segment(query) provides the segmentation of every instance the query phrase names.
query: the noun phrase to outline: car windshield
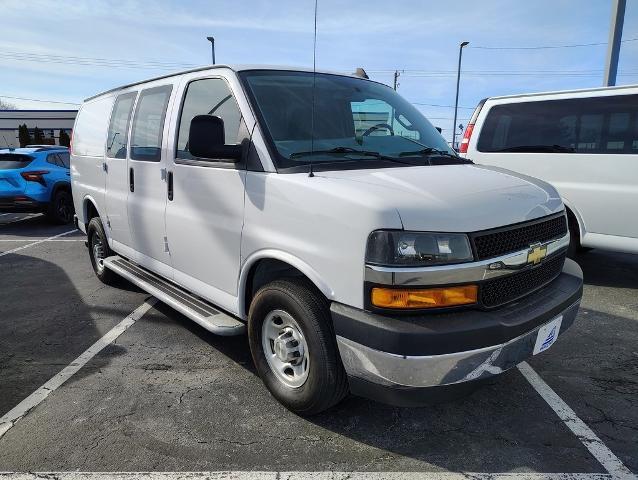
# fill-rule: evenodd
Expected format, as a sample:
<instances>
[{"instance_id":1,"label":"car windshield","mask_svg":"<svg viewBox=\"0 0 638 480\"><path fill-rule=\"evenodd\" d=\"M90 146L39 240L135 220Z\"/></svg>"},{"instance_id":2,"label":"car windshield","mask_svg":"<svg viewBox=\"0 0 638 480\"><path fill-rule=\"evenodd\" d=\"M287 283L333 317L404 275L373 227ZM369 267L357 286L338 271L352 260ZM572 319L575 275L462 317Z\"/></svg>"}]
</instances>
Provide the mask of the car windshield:
<instances>
[{"instance_id":1,"label":"car windshield","mask_svg":"<svg viewBox=\"0 0 638 480\"><path fill-rule=\"evenodd\" d=\"M372 81L340 75L306 72L264 70L260 71L245 71L240 74L276 154L274 159L278 169L312 164L320 166L330 164L330 168L364 168L368 162L386 162L390 166L422 165L434 162L421 160L431 156L446 157L449 164L463 162L447 144L435 127L414 107L389 87Z\"/></svg>"}]
</instances>

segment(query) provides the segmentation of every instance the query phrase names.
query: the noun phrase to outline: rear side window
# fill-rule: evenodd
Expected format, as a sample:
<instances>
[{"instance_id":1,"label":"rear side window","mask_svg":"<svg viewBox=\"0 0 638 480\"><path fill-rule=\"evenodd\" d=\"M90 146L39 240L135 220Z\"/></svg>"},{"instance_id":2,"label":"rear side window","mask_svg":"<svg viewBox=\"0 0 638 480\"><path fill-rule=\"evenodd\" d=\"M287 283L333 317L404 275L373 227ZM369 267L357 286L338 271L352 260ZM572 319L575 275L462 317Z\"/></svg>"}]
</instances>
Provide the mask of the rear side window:
<instances>
[{"instance_id":1,"label":"rear side window","mask_svg":"<svg viewBox=\"0 0 638 480\"><path fill-rule=\"evenodd\" d=\"M179 126L179 131L175 158L186 159L196 158L188 150L188 139L191 120L197 115L210 115L219 116L224 122L226 144L237 144L238 135L241 118L241 113L235 99L226 82L218 78L192 81L188 86L182 109Z\"/></svg>"},{"instance_id":2,"label":"rear side window","mask_svg":"<svg viewBox=\"0 0 638 480\"><path fill-rule=\"evenodd\" d=\"M127 154L127 144L130 119L133 105L137 92L132 92L118 96L113 108L109 128L107 139L107 157L112 158L125 159Z\"/></svg>"},{"instance_id":3,"label":"rear side window","mask_svg":"<svg viewBox=\"0 0 638 480\"><path fill-rule=\"evenodd\" d=\"M57 154L60 160L63 167L69 169L70 167L70 154L66 152L62 152L64 153L59 153Z\"/></svg>"},{"instance_id":4,"label":"rear side window","mask_svg":"<svg viewBox=\"0 0 638 480\"><path fill-rule=\"evenodd\" d=\"M73 152L75 156L80 156L103 157L105 149L105 141L108 129L109 116L113 103L113 97L99 97L84 104L81 109L76 120L73 135Z\"/></svg>"},{"instance_id":5,"label":"rear side window","mask_svg":"<svg viewBox=\"0 0 638 480\"><path fill-rule=\"evenodd\" d=\"M161 157L162 136L165 117L172 86L162 86L142 91L136 107L131 136L131 159L147 161L159 161Z\"/></svg>"},{"instance_id":6,"label":"rear side window","mask_svg":"<svg viewBox=\"0 0 638 480\"><path fill-rule=\"evenodd\" d=\"M63 165L62 161L58 156L58 154L54 153L47 155L47 163L51 164L56 166L63 167Z\"/></svg>"},{"instance_id":7,"label":"rear side window","mask_svg":"<svg viewBox=\"0 0 638 480\"><path fill-rule=\"evenodd\" d=\"M16 169L20 169L25 167L29 165L33 159L33 157L27 155L17 154L0 154L0 170Z\"/></svg>"},{"instance_id":8,"label":"rear side window","mask_svg":"<svg viewBox=\"0 0 638 480\"><path fill-rule=\"evenodd\" d=\"M548 152L581 153L638 153L638 95L613 96L529 102L493 106L488 113L478 141L477 149L482 152Z\"/></svg>"}]
</instances>

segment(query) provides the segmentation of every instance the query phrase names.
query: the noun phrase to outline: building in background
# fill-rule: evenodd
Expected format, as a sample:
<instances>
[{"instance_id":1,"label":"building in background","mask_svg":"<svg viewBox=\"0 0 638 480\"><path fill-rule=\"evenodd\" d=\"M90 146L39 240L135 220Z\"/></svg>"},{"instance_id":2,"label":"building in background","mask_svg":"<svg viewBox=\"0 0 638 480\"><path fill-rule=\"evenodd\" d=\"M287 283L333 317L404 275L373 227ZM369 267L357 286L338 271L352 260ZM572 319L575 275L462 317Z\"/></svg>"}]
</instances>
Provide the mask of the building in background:
<instances>
[{"instance_id":1,"label":"building in background","mask_svg":"<svg viewBox=\"0 0 638 480\"><path fill-rule=\"evenodd\" d=\"M61 131L64 145L65 138L70 138L75 118L77 114L77 110L0 110L0 148L11 147L20 147L19 127L25 124L32 140L30 143L39 144L44 144L59 145ZM36 141L35 137L36 131L36 127L41 133L41 138Z\"/></svg>"}]
</instances>

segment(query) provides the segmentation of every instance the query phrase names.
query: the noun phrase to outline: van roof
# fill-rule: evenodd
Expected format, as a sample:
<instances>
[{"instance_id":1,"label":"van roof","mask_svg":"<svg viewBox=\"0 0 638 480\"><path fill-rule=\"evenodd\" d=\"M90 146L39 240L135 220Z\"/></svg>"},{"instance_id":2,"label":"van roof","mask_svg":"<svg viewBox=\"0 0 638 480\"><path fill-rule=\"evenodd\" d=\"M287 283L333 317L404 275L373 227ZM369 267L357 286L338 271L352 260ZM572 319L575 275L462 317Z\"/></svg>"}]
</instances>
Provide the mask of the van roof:
<instances>
[{"instance_id":1,"label":"van roof","mask_svg":"<svg viewBox=\"0 0 638 480\"><path fill-rule=\"evenodd\" d=\"M552 95L576 93L593 92L600 92L614 90L621 90L634 88L638 88L638 83L633 85L628 85L608 87L601 87L578 89L564 90L541 92L509 95L489 97L487 100L492 100L509 99L530 97Z\"/></svg>"},{"instance_id":2,"label":"van roof","mask_svg":"<svg viewBox=\"0 0 638 480\"><path fill-rule=\"evenodd\" d=\"M309 68L278 65L241 65L218 64L214 65L208 65L172 73L156 77L135 82L114 88L108 90L92 96L83 100L86 102L99 97L103 95L134 86L143 84L158 80L195 72L225 68L237 72L252 70L267 70L286 71L313 72L313 69ZM330 74L351 77L362 78L352 74L346 74L342 72L338 72L323 70L316 70L316 73Z\"/></svg>"}]
</instances>

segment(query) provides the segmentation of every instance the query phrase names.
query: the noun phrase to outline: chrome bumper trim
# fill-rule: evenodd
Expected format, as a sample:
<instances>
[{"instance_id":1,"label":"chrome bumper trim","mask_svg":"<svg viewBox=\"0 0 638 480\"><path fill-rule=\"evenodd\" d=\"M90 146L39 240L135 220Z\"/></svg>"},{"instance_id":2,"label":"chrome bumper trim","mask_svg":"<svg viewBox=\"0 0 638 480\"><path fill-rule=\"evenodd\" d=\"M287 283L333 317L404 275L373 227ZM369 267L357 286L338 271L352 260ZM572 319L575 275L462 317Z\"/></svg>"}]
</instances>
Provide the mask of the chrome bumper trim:
<instances>
[{"instance_id":1,"label":"chrome bumper trim","mask_svg":"<svg viewBox=\"0 0 638 480\"><path fill-rule=\"evenodd\" d=\"M532 356L537 334L542 325L533 330L502 344L475 350L440 355L424 356L406 356L389 353L373 349L337 335L337 341L342 361L348 375L360 378L381 385L393 387L427 387L460 383L499 374ZM578 312L579 301L566 308L561 314L565 325L570 325Z\"/></svg>"},{"instance_id":2,"label":"chrome bumper trim","mask_svg":"<svg viewBox=\"0 0 638 480\"><path fill-rule=\"evenodd\" d=\"M472 282L477 282L502 276L513 274L529 265L528 260L529 248L517 252L476 262L428 267L384 267L372 265L365 265L365 280L372 283L384 285L411 286L439 285ZM568 232L565 236L548 242L540 243L541 246L546 248L546 259L558 252L568 247L570 238Z\"/></svg>"}]
</instances>

